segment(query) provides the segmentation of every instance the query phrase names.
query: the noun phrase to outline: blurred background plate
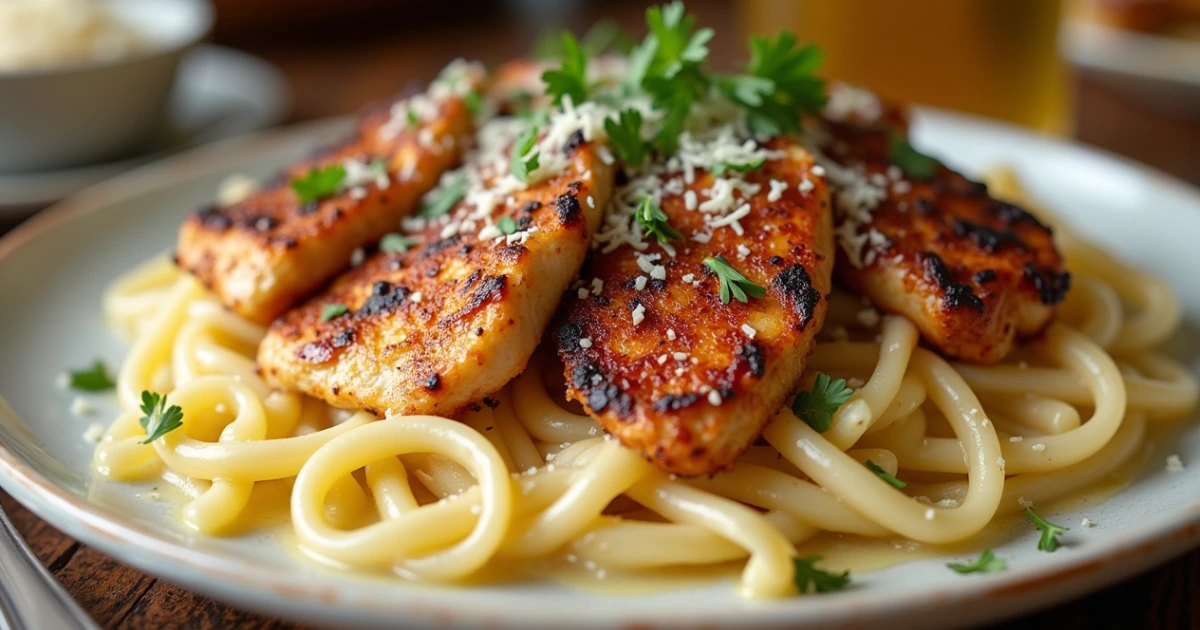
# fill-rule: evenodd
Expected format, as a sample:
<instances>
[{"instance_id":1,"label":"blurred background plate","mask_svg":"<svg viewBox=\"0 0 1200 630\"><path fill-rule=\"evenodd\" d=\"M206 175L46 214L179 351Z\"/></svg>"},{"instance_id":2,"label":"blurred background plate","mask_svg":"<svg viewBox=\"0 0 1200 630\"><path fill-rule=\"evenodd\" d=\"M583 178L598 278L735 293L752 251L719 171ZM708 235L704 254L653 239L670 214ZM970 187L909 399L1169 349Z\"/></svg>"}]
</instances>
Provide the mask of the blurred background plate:
<instances>
[{"instance_id":1,"label":"blurred background plate","mask_svg":"<svg viewBox=\"0 0 1200 630\"><path fill-rule=\"evenodd\" d=\"M160 158L169 153L270 126L282 121L288 113L290 96L286 80L273 66L251 55L228 48L210 45L198 47L183 60L171 100L168 131L160 141L158 149L132 158L64 170L17 174L0 174L0 220L17 219L86 187L126 171L138 164Z\"/></svg>"},{"instance_id":2,"label":"blurred background plate","mask_svg":"<svg viewBox=\"0 0 1200 630\"><path fill-rule=\"evenodd\" d=\"M1133 31L1081 19L1069 19L1063 26L1062 52L1069 61L1082 70L1095 74L1097 78L1137 97L1141 102L1174 115L1200 119L1200 42L1178 37Z\"/></svg>"}]
</instances>

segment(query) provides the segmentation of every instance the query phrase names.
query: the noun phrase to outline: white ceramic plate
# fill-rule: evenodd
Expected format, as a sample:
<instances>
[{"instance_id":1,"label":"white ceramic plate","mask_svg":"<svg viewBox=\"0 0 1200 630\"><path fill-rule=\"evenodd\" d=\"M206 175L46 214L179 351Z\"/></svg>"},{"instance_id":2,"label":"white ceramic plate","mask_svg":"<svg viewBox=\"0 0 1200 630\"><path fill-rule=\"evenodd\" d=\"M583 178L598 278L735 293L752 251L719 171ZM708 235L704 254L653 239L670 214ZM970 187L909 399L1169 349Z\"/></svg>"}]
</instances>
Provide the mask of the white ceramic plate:
<instances>
[{"instance_id":1,"label":"white ceramic plate","mask_svg":"<svg viewBox=\"0 0 1200 630\"><path fill-rule=\"evenodd\" d=\"M143 570L225 600L268 613L330 626L427 627L487 626L521 628L829 626L833 624L937 627L1000 619L1098 589L1191 549L1200 539L1200 427L1192 426L1166 450L1156 453L1131 487L1111 501L1052 516L1054 521L1072 526L1064 548L1054 554L1038 553L1033 528L1019 528L996 551L1010 562L1007 572L962 577L944 568L944 557L922 560L855 577L855 587L843 592L771 602L737 600L729 581L675 592L619 597L592 594L549 583L517 584L466 589L436 588L335 572L300 559L266 534L233 539L208 539L185 532L162 504L136 497L143 487L92 483L89 471L91 447L80 437L88 423L108 420L113 410L111 397L95 398L102 410L89 419L71 416L72 394L55 388L56 374L101 355L114 366L126 350L101 321L100 302L103 287L124 269L171 246L177 226L187 212L209 199L221 178L236 170L262 176L345 127L342 120L227 142L153 165L92 189L22 227L0 244L0 393L13 407L0 405L0 485L43 518L70 535ZM1200 193L1172 179L1088 149L964 117L924 111L916 125L917 144L972 172L1000 162L1013 164L1034 194L1073 222L1080 231L1166 279L1181 293L1190 322L1200 321L1200 286L1193 281L1200 254L1193 241L1200 232ZM1164 472L1166 453L1178 453L1189 466L1181 473ZM1172 345L1198 370L1196 347L1181 340ZM1099 525L1086 531L1077 526L1084 514Z\"/></svg>"},{"instance_id":2,"label":"white ceramic plate","mask_svg":"<svg viewBox=\"0 0 1200 630\"><path fill-rule=\"evenodd\" d=\"M20 216L64 198L78 191L169 153L261 129L279 123L287 114L290 97L286 81L277 69L261 60L245 53L217 46L201 46L187 55L181 63L168 114L169 131L152 153L111 162L54 171L16 174L0 174L0 218Z\"/></svg>"}]
</instances>

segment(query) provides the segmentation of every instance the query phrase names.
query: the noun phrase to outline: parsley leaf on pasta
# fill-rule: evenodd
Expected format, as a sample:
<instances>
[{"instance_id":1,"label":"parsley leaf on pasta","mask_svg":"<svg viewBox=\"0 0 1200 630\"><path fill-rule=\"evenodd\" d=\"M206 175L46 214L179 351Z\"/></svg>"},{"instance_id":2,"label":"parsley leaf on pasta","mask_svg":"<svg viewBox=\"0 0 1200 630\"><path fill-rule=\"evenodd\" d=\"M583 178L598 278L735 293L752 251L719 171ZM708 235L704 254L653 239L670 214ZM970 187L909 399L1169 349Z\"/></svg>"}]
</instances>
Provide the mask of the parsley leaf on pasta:
<instances>
[{"instance_id":1,"label":"parsley leaf on pasta","mask_svg":"<svg viewBox=\"0 0 1200 630\"><path fill-rule=\"evenodd\" d=\"M1025 509L1025 515L1041 533L1038 545L1039 551L1051 552L1055 551L1059 545L1057 537L1070 530L1068 528L1056 525L1045 520L1041 517L1030 507Z\"/></svg>"},{"instance_id":2,"label":"parsley leaf on pasta","mask_svg":"<svg viewBox=\"0 0 1200 630\"><path fill-rule=\"evenodd\" d=\"M832 421L832 416L842 404L849 400L853 392L846 384L845 379L831 380L827 374L819 373L812 389L798 394L793 401L792 409L796 416L800 418L819 433L823 433L830 428Z\"/></svg>"},{"instance_id":3,"label":"parsley leaf on pasta","mask_svg":"<svg viewBox=\"0 0 1200 630\"><path fill-rule=\"evenodd\" d=\"M870 460L865 460L865 466L883 480L897 489L904 489L908 484L889 473L883 468Z\"/></svg>"},{"instance_id":4,"label":"parsley leaf on pasta","mask_svg":"<svg viewBox=\"0 0 1200 630\"><path fill-rule=\"evenodd\" d=\"M427 195L422 201L418 211L418 215L427 218L437 217L445 214L451 210L466 193L467 183L467 176L461 173L453 177L450 181Z\"/></svg>"},{"instance_id":5,"label":"parsley leaf on pasta","mask_svg":"<svg viewBox=\"0 0 1200 630\"><path fill-rule=\"evenodd\" d=\"M345 168L339 163L322 168L313 168L303 177L291 181L290 185L297 195L301 203L307 203L334 195L341 189L345 176Z\"/></svg>"},{"instance_id":6,"label":"parsley leaf on pasta","mask_svg":"<svg viewBox=\"0 0 1200 630\"><path fill-rule=\"evenodd\" d=\"M143 415L138 421L147 434L147 438L141 444L150 444L155 440L182 426L183 422L183 411L178 405L167 406L167 396L144 390L141 395L142 402L140 409Z\"/></svg>"},{"instance_id":7,"label":"parsley leaf on pasta","mask_svg":"<svg viewBox=\"0 0 1200 630\"><path fill-rule=\"evenodd\" d=\"M1007 563L1005 559L996 557L990 548L985 548L978 559L973 562L967 563L950 563L946 566L956 572L961 574L978 573L988 573L1002 571L1007 568Z\"/></svg>"},{"instance_id":8,"label":"parsley leaf on pasta","mask_svg":"<svg viewBox=\"0 0 1200 630\"><path fill-rule=\"evenodd\" d=\"M92 392L109 390L115 387L115 381L109 376L105 363L99 359L95 359L89 368L78 370L69 371L69 386L73 389Z\"/></svg>"},{"instance_id":9,"label":"parsley leaf on pasta","mask_svg":"<svg viewBox=\"0 0 1200 630\"><path fill-rule=\"evenodd\" d=\"M814 592L823 593L841 590L850 584L850 579L849 571L844 571L840 574L828 572L815 568L815 563L821 560L821 556L810 556L805 558L793 558L795 570L794 580L798 591L803 594Z\"/></svg>"}]
</instances>

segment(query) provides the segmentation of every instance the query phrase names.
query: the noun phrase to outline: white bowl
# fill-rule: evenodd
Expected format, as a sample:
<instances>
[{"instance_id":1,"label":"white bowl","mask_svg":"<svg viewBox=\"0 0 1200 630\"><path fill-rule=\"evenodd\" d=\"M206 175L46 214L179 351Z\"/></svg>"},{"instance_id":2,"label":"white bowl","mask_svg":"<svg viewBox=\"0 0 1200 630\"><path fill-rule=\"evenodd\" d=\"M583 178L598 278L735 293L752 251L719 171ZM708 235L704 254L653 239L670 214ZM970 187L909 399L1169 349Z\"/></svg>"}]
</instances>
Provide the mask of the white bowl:
<instances>
[{"instance_id":1,"label":"white bowl","mask_svg":"<svg viewBox=\"0 0 1200 630\"><path fill-rule=\"evenodd\" d=\"M75 64L25 71L0 72L0 172L29 172L75 166L121 157L149 145L161 131L178 64L184 54L207 35L213 23L213 12L208 0L101 0L116 16L150 41L145 51L113 60Z\"/></svg>"}]
</instances>

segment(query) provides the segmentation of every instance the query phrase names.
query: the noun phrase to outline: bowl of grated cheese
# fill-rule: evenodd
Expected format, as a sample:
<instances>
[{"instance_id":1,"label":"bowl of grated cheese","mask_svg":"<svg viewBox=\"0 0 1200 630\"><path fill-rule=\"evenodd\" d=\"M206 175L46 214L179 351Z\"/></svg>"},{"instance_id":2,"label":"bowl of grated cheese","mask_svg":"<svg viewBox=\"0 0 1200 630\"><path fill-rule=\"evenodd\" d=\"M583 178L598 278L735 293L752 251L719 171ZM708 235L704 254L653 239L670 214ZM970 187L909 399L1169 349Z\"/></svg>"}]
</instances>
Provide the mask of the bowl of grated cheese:
<instances>
[{"instance_id":1,"label":"bowl of grated cheese","mask_svg":"<svg viewBox=\"0 0 1200 630\"><path fill-rule=\"evenodd\" d=\"M5 0L0 3L0 173L31 172L83 165L128 156L148 147L161 136L178 65L184 54L208 35L214 16L208 0Z\"/></svg>"}]
</instances>

